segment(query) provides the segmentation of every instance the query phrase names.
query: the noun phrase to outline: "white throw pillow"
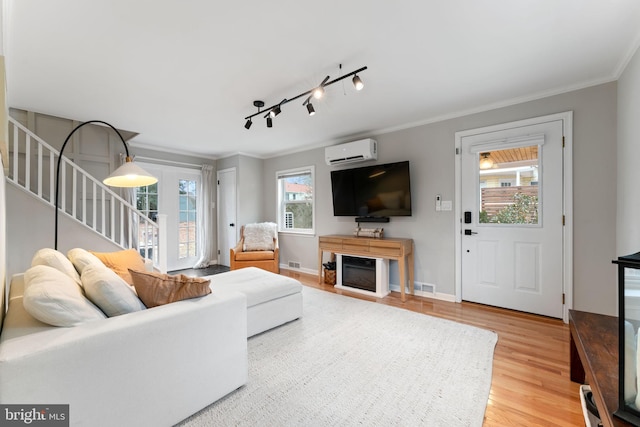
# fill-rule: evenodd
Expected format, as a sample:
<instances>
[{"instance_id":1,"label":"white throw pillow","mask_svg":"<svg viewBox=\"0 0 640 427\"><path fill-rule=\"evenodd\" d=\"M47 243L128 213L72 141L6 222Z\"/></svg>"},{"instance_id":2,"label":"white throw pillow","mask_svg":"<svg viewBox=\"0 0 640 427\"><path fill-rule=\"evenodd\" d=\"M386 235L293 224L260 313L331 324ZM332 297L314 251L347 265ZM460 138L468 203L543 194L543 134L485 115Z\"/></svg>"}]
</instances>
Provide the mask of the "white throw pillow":
<instances>
[{"instance_id":1,"label":"white throw pillow","mask_svg":"<svg viewBox=\"0 0 640 427\"><path fill-rule=\"evenodd\" d=\"M276 237L277 229L277 224L268 222L261 223L249 224L245 225L243 234L244 238L244 244L243 251L269 251L275 249L274 242L274 237Z\"/></svg>"},{"instance_id":2,"label":"white throw pillow","mask_svg":"<svg viewBox=\"0 0 640 427\"><path fill-rule=\"evenodd\" d=\"M80 248L75 248L67 251L67 256L70 261L80 275L82 275L85 268L90 265L100 266L105 267L104 263L97 257L88 251L84 249Z\"/></svg>"},{"instance_id":3,"label":"white throw pillow","mask_svg":"<svg viewBox=\"0 0 640 427\"><path fill-rule=\"evenodd\" d=\"M83 270L81 277L82 283L87 297L104 312L107 316L111 317L119 315L147 309L137 296L132 287L113 271L104 265L87 265Z\"/></svg>"},{"instance_id":4,"label":"white throw pillow","mask_svg":"<svg viewBox=\"0 0 640 427\"><path fill-rule=\"evenodd\" d=\"M60 252L51 248L42 248L36 252L32 260L31 265L32 267L38 265L46 265L54 268L70 277L79 285L81 284L80 277L73 264Z\"/></svg>"},{"instance_id":5,"label":"white throw pillow","mask_svg":"<svg viewBox=\"0 0 640 427\"><path fill-rule=\"evenodd\" d=\"M24 275L25 286L24 290L23 303L25 310L35 318L50 325L67 327L74 326L90 321L104 319L106 318L105 314L96 307L83 295L82 288L68 275L52 267L44 265L37 265L27 270Z\"/></svg>"}]
</instances>

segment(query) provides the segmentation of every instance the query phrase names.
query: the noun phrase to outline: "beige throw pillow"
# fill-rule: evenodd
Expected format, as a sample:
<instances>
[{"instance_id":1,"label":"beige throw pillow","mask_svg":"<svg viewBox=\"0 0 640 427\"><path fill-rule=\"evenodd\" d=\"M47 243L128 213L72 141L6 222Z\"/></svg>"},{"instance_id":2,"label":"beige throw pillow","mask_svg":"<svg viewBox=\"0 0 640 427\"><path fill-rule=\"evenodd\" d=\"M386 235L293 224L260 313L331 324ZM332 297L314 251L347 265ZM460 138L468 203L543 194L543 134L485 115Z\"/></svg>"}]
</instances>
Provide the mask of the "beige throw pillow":
<instances>
[{"instance_id":1,"label":"beige throw pillow","mask_svg":"<svg viewBox=\"0 0 640 427\"><path fill-rule=\"evenodd\" d=\"M75 326L90 321L105 319L105 314L95 306L83 295L82 288L70 277L64 273L52 267L44 265L37 265L28 269L24 275L25 286L24 290L23 303L25 310L35 318L50 325L66 327Z\"/></svg>"},{"instance_id":2,"label":"beige throw pillow","mask_svg":"<svg viewBox=\"0 0 640 427\"><path fill-rule=\"evenodd\" d=\"M73 265L79 274L81 275L86 267L92 265L105 267L104 263L94 255L88 251L84 249L80 248L75 248L67 251L67 256L70 261Z\"/></svg>"},{"instance_id":3,"label":"beige throw pillow","mask_svg":"<svg viewBox=\"0 0 640 427\"><path fill-rule=\"evenodd\" d=\"M89 265L84 268L81 278L84 290L87 297L104 312L107 316L112 317L146 309L141 300L136 295L132 287L129 285L113 271L103 265Z\"/></svg>"},{"instance_id":4,"label":"beige throw pillow","mask_svg":"<svg viewBox=\"0 0 640 427\"><path fill-rule=\"evenodd\" d=\"M190 277L183 275L171 275L142 271L128 270L132 277L134 286L139 297L148 308L182 300L204 296L211 293L210 285L210 280L197 277Z\"/></svg>"},{"instance_id":5,"label":"beige throw pillow","mask_svg":"<svg viewBox=\"0 0 640 427\"><path fill-rule=\"evenodd\" d=\"M51 248L42 248L36 252L32 260L31 265L32 267L38 265L47 265L69 276L79 285L81 284L80 277L71 261L60 252Z\"/></svg>"}]
</instances>

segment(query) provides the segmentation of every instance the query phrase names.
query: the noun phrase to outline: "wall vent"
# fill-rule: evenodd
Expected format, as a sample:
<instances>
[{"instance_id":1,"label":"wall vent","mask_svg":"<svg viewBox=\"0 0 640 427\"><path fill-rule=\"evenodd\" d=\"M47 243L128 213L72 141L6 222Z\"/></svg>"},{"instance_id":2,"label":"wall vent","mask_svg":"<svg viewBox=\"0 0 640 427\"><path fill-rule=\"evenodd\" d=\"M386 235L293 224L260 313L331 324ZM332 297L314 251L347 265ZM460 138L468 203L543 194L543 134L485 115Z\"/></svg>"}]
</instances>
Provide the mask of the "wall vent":
<instances>
[{"instance_id":1,"label":"wall vent","mask_svg":"<svg viewBox=\"0 0 640 427\"><path fill-rule=\"evenodd\" d=\"M291 268L300 269L300 262L292 261L288 261L288 266Z\"/></svg>"},{"instance_id":2,"label":"wall vent","mask_svg":"<svg viewBox=\"0 0 640 427\"><path fill-rule=\"evenodd\" d=\"M432 295L436 293L436 288L434 284L419 282L415 281L417 282L414 282L414 289L416 292L420 292L426 294L432 294Z\"/></svg>"}]
</instances>

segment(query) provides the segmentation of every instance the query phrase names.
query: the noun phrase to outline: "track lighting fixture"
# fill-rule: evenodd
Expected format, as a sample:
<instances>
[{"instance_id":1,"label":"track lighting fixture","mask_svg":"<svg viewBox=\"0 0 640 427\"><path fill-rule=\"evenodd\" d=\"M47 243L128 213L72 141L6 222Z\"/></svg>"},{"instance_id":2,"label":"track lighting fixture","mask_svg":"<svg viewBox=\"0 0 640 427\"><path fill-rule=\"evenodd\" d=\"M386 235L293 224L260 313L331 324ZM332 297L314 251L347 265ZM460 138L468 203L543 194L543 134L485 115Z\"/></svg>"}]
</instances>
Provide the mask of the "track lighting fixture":
<instances>
[{"instance_id":1,"label":"track lighting fixture","mask_svg":"<svg viewBox=\"0 0 640 427\"><path fill-rule=\"evenodd\" d=\"M360 91L365 86L358 74L369 68L365 66L330 81L330 76L326 76L322 82L316 87L294 97L284 99L279 103L267 108L268 112L265 116L267 120L267 127L271 128L273 124L271 119L276 117L281 111L281 107L285 104L303 97L307 97L302 105L306 106L308 114L311 116L315 114L315 110L310 101L311 98L318 99L322 98L326 92L325 88L348 77L353 76L352 82L356 90ZM263 112L261 109L265 105L263 101L254 101L253 104L259 111L246 117L245 129L249 129L252 123L251 119ZM342 64L340 64L340 70L342 70Z\"/></svg>"}]
</instances>

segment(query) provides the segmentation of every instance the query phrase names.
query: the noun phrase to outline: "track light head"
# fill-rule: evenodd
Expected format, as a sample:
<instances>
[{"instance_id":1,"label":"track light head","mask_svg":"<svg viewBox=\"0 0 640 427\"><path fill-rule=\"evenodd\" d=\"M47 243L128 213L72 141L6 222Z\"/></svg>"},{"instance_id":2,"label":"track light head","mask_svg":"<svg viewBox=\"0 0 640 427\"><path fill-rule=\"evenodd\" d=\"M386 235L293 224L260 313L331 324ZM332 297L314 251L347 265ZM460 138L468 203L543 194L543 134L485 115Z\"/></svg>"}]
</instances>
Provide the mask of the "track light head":
<instances>
[{"instance_id":1,"label":"track light head","mask_svg":"<svg viewBox=\"0 0 640 427\"><path fill-rule=\"evenodd\" d=\"M358 91L363 89L364 85L362 81L358 75L357 74L353 77L352 81L355 88Z\"/></svg>"},{"instance_id":2,"label":"track light head","mask_svg":"<svg viewBox=\"0 0 640 427\"><path fill-rule=\"evenodd\" d=\"M278 105L271 109L270 112L270 117L274 118L275 117L279 114L280 114L281 110L280 106Z\"/></svg>"},{"instance_id":3,"label":"track light head","mask_svg":"<svg viewBox=\"0 0 640 427\"><path fill-rule=\"evenodd\" d=\"M248 119L244 126L246 129L250 129L250 128L252 124L252 120L250 119Z\"/></svg>"},{"instance_id":4,"label":"track light head","mask_svg":"<svg viewBox=\"0 0 640 427\"><path fill-rule=\"evenodd\" d=\"M326 76L325 78L318 87L312 90L312 94L315 99L321 99L325 92L324 87L328 80L329 80L330 76Z\"/></svg>"},{"instance_id":5,"label":"track light head","mask_svg":"<svg viewBox=\"0 0 640 427\"><path fill-rule=\"evenodd\" d=\"M307 106L308 114L311 116L315 115L315 111L313 106L310 102L305 106Z\"/></svg>"},{"instance_id":6,"label":"track light head","mask_svg":"<svg viewBox=\"0 0 640 427\"><path fill-rule=\"evenodd\" d=\"M317 99L321 99L324 94L324 88L322 87L318 87L314 89L312 93L314 98Z\"/></svg>"},{"instance_id":7,"label":"track light head","mask_svg":"<svg viewBox=\"0 0 640 427\"><path fill-rule=\"evenodd\" d=\"M269 115L269 118L268 116L266 120L267 126L268 128L272 128L272 119Z\"/></svg>"}]
</instances>

